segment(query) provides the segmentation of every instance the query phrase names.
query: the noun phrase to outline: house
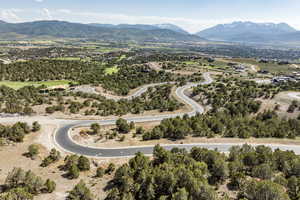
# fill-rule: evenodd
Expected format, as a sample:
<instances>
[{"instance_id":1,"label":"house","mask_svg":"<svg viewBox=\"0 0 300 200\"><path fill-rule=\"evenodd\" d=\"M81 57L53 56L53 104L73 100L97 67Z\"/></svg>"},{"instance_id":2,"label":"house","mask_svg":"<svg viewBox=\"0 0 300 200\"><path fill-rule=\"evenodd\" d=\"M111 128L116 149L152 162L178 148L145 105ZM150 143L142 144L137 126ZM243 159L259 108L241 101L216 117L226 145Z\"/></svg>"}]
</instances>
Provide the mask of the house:
<instances>
[{"instance_id":1,"label":"house","mask_svg":"<svg viewBox=\"0 0 300 200\"><path fill-rule=\"evenodd\" d=\"M272 80L272 83L285 83L291 81L297 81L297 80L291 77L287 76L282 76L278 77L274 77Z\"/></svg>"},{"instance_id":2,"label":"house","mask_svg":"<svg viewBox=\"0 0 300 200\"><path fill-rule=\"evenodd\" d=\"M245 72L246 70L246 66L245 66L241 64L237 65L232 66L235 71L238 72Z\"/></svg>"},{"instance_id":3,"label":"house","mask_svg":"<svg viewBox=\"0 0 300 200\"><path fill-rule=\"evenodd\" d=\"M268 74L270 72L266 70L259 70L258 73L263 74Z\"/></svg>"}]
</instances>

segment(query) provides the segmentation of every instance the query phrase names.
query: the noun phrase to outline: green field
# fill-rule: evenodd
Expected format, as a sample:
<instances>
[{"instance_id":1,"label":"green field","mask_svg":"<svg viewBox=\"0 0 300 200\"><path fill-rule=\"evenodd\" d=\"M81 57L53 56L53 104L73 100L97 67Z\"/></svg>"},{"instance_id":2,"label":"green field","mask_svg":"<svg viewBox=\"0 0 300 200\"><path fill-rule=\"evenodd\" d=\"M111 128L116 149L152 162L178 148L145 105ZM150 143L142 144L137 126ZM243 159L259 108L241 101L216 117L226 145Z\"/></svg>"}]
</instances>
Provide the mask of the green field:
<instances>
[{"instance_id":1,"label":"green field","mask_svg":"<svg viewBox=\"0 0 300 200\"><path fill-rule=\"evenodd\" d=\"M59 80L55 81L50 81L32 82L23 82L5 81L0 81L0 86L4 85L8 87L12 88L16 90L26 86L34 86L36 87L44 85L47 87L51 87L61 85L68 85L68 84L73 81L65 80Z\"/></svg>"},{"instance_id":2,"label":"green field","mask_svg":"<svg viewBox=\"0 0 300 200\"><path fill-rule=\"evenodd\" d=\"M55 60L60 60L73 61L77 61L81 59L78 57L57 57L59 58L55 58Z\"/></svg>"},{"instance_id":3,"label":"green field","mask_svg":"<svg viewBox=\"0 0 300 200\"><path fill-rule=\"evenodd\" d=\"M102 53L107 53L115 51L119 51L122 49L120 48L116 48L110 47L112 48L108 47L100 47L96 49Z\"/></svg>"},{"instance_id":4,"label":"green field","mask_svg":"<svg viewBox=\"0 0 300 200\"><path fill-rule=\"evenodd\" d=\"M295 68L290 65L280 65L275 62L261 63L254 59L239 58L237 59L232 59L232 61L237 62L249 64L251 64L259 67L259 69L264 70L266 70L272 73L277 74L284 74L289 73L294 71L298 71L300 70Z\"/></svg>"},{"instance_id":5,"label":"green field","mask_svg":"<svg viewBox=\"0 0 300 200\"><path fill-rule=\"evenodd\" d=\"M211 63L204 59L202 59L198 61L187 61L183 62L183 64L197 66L195 67L199 67L203 68L201 67L212 69L220 69L225 70L227 67L227 63L219 60L215 60L215 61ZM201 62L201 66L200 64Z\"/></svg>"},{"instance_id":6,"label":"green field","mask_svg":"<svg viewBox=\"0 0 300 200\"><path fill-rule=\"evenodd\" d=\"M127 56L126 55L122 55L118 60L119 62L123 60L124 58L125 60Z\"/></svg>"},{"instance_id":7,"label":"green field","mask_svg":"<svg viewBox=\"0 0 300 200\"><path fill-rule=\"evenodd\" d=\"M185 63L183 64L190 65L197 65L198 64L199 66L199 63L194 61L187 61L182 63Z\"/></svg>"},{"instance_id":8,"label":"green field","mask_svg":"<svg viewBox=\"0 0 300 200\"><path fill-rule=\"evenodd\" d=\"M114 67L107 68L105 69L105 73L106 75L110 75L118 72L119 70L118 66L114 66Z\"/></svg>"}]
</instances>

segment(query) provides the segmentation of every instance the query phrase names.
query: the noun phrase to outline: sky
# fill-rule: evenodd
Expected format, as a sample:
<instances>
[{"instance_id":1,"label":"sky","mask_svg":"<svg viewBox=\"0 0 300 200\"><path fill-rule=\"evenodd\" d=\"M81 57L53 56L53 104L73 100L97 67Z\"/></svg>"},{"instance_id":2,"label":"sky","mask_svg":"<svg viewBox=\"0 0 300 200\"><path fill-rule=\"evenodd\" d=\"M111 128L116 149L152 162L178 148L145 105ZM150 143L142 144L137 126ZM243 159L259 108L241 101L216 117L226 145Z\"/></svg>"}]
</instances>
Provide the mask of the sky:
<instances>
[{"instance_id":1,"label":"sky","mask_svg":"<svg viewBox=\"0 0 300 200\"><path fill-rule=\"evenodd\" d=\"M120 24L150 24L171 23L179 26L192 33L220 24L230 23L236 21L271 22L277 23L284 22L300 30L300 0L0 0L0 19L9 22L22 22L42 20L58 20L85 23Z\"/></svg>"}]
</instances>

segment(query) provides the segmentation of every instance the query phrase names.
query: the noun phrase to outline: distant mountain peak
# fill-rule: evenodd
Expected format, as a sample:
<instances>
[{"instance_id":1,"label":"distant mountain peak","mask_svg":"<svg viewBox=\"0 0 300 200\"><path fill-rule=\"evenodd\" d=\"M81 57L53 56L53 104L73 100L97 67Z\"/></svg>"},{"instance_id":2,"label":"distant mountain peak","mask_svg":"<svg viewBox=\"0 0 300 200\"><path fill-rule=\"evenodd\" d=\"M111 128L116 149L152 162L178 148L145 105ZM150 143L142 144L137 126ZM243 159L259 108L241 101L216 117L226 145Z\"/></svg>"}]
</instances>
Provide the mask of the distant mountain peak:
<instances>
[{"instance_id":1,"label":"distant mountain peak","mask_svg":"<svg viewBox=\"0 0 300 200\"><path fill-rule=\"evenodd\" d=\"M226 24L220 24L208 29L198 32L196 35L207 39L214 40L234 42L264 42L269 41L267 42L278 40L282 34L283 35L292 33L297 32L297 30L285 23L258 23L247 21L243 22L241 21L237 21L232 23Z\"/></svg>"},{"instance_id":2,"label":"distant mountain peak","mask_svg":"<svg viewBox=\"0 0 300 200\"><path fill-rule=\"evenodd\" d=\"M269 22L265 23L257 23L249 21L236 21L228 24L226 24L216 25L219 26L229 28L270 28L288 32L288 31L292 32L297 30L295 29L286 23L273 23Z\"/></svg>"}]
</instances>

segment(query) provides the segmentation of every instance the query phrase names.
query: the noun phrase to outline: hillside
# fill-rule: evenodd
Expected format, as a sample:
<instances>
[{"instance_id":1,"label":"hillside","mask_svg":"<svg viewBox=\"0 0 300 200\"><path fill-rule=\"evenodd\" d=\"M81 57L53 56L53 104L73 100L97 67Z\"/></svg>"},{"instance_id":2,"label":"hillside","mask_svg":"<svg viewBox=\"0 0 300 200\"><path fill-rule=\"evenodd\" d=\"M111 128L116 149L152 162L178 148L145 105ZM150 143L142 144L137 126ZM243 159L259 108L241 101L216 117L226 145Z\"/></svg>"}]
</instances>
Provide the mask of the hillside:
<instances>
[{"instance_id":1,"label":"hillside","mask_svg":"<svg viewBox=\"0 0 300 200\"><path fill-rule=\"evenodd\" d=\"M180 27L173 24L155 24L157 25L153 25L155 26L162 29L167 29L177 32L185 34L189 34L189 33Z\"/></svg>"},{"instance_id":2,"label":"hillside","mask_svg":"<svg viewBox=\"0 0 300 200\"><path fill-rule=\"evenodd\" d=\"M18 36L14 39L22 38L22 39L26 38L45 37L70 38L74 38L95 39L111 41L132 41L143 42L147 41L152 42L162 42L185 41L193 42L204 41L199 37L194 35L186 34L181 33L166 29L154 28L153 29L148 27L143 29L128 25L120 25L116 27L112 25L92 25L66 22L62 21L34 21L36 22L17 23L15 24L3 22L0 22L0 35L4 37L7 35L11 36L9 37ZM139 25L145 27L148 25Z\"/></svg>"},{"instance_id":3,"label":"hillside","mask_svg":"<svg viewBox=\"0 0 300 200\"><path fill-rule=\"evenodd\" d=\"M156 24L152 25L140 24L118 24L120 25L104 24L93 23L89 25L98 27L102 27L117 28L131 28L143 30L149 31L147 30L165 29L180 33L188 35L189 33L180 27L173 24Z\"/></svg>"},{"instance_id":4,"label":"hillside","mask_svg":"<svg viewBox=\"0 0 300 200\"><path fill-rule=\"evenodd\" d=\"M239 42L250 43L258 43L281 42L287 42L291 40L294 41L300 41L300 35L298 31L287 24L283 23L278 24L270 23L264 23L242 22L235 22L230 24L221 24L205 30L198 32L196 35L207 39L221 41ZM291 38L287 37L290 35L294 37Z\"/></svg>"}]
</instances>

